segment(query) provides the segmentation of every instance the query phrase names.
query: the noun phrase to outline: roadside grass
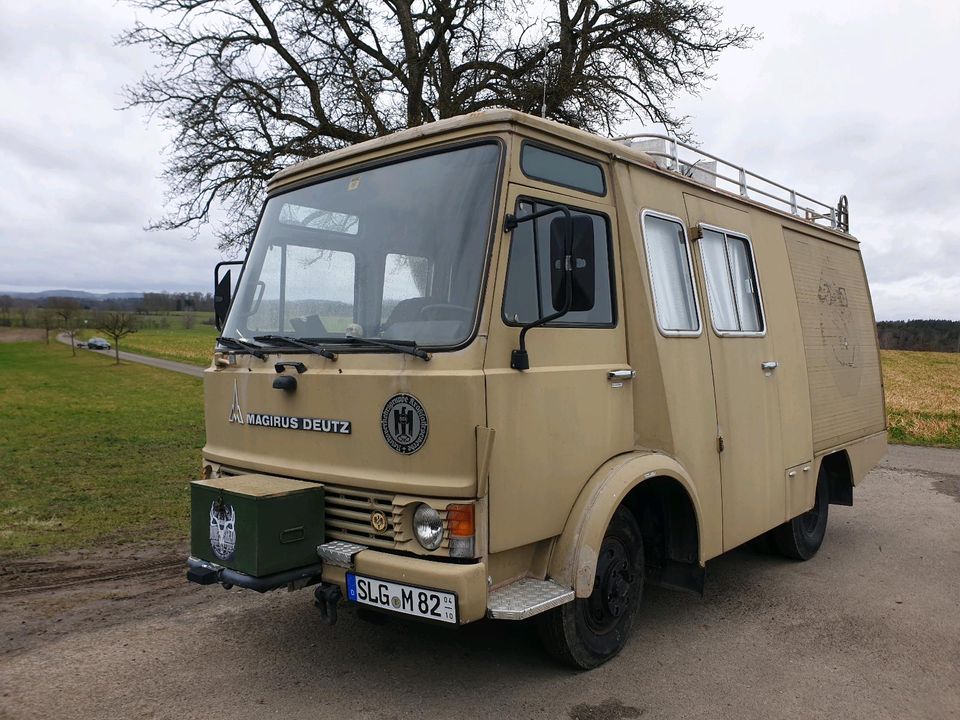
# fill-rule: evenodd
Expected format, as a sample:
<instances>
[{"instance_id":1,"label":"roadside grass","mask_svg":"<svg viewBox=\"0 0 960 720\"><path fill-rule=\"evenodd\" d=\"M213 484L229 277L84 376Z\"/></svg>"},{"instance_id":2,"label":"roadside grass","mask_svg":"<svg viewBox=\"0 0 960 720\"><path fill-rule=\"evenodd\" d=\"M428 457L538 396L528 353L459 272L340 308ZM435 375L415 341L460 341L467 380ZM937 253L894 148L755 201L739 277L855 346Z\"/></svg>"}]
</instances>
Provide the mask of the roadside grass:
<instances>
[{"instance_id":1,"label":"roadside grass","mask_svg":"<svg viewBox=\"0 0 960 720\"><path fill-rule=\"evenodd\" d=\"M71 358L70 349L58 343L14 343L0 345L0 557L29 556L99 544L149 540L170 541L187 537L189 514L189 481L198 475L200 452L204 439L202 389L200 379L129 363L114 366L112 358L82 352Z\"/></svg>"},{"instance_id":2,"label":"roadside grass","mask_svg":"<svg viewBox=\"0 0 960 720\"><path fill-rule=\"evenodd\" d=\"M882 350L881 354L888 418L890 442L896 443L960 448L960 353L947 353Z\"/></svg>"}]
</instances>

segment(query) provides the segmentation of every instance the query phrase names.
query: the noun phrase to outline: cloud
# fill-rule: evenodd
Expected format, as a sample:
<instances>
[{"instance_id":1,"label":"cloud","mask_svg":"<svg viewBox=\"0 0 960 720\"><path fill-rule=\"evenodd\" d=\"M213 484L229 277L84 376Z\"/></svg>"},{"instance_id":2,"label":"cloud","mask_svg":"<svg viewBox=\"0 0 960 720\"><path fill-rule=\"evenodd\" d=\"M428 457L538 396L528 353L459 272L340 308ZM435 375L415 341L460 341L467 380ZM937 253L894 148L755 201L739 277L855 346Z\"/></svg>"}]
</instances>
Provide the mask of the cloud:
<instances>
[{"instance_id":1,"label":"cloud","mask_svg":"<svg viewBox=\"0 0 960 720\"><path fill-rule=\"evenodd\" d=\"M209 229L194 241L190 232L149 232L144 227L163 214L162 151L167 138L160 128L148 127L139 111L120 111L122 85L135 81L152 60L143 50L114 47L112 38L133 21L133 13L121 4L50 2L22 3L5 8L5 21L0 28L0 96L7 99L0 123L0 252L3 258L0 289L68 288L105 290L210 290L212 266L220 257Z\"/></svg>"},{"instance_id":2,"label":"cloud","mask_svg":"<svg viewBox=\"0 0 960 720\"><path fill-rule=\"evenodd\" d=\"M701 97L680 100L677 110L691 117L691 126L703 148L832 205L841 193L849 195L852 232L859 238L879 320L930 317L959 319L960 234L953 211L960 193L960 139L960 93L954 93L955 39L960 31L960 6L931 2L838 3L826 0L809 0L802 4L727 0L724 20L731 24L754 24L765 36L752 50L728 52L714 68L717 78Z\"/></svg>"},{"instance_id":3,"label":"cloud","mask_svg":"<svg viewBox=\"0 0 960 720\"><path fill-rule=\"evenodd\" d=\"M960 235L953 212L960 189L960 93L954 92L955 38L960 36L960 5L902 0L860 4L813 0L798 5L757 0L725 0L727 24L754 24L765 36L752 50L726 52L714 68L717 79L701 97L680 98L677 110L692 117L691 126L704 148L832 204L842 192L850 197L852 230L860 238L878 318L936 317L959 318ZM124 3L47 0L42 3L7 3L0 29L0 96L5 100L0 125L0 289L68 287L82 289L210 289L210 268L219 258L210 228L195 242L188 232L146 232L143 227L163 214L162 156L167 134L136 111L119 111L122 85L134 82L153 62L145 48L114 48L113 38L133 21L135 13ZM623 132L642 129L630 123Z\"/></svg>"}]
</instances>

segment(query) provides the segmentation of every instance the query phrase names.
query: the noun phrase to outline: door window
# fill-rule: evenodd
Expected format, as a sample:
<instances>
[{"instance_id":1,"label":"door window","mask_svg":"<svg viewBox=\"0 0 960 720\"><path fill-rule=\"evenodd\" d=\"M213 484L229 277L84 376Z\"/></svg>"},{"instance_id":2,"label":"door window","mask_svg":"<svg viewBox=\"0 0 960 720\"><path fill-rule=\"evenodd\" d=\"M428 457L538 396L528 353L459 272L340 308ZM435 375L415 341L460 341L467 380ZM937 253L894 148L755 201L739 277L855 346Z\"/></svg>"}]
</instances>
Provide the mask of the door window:
<instances>
[{"instance_id":1,"label":"door window","mask_svg":"<svg viewBox=\"0 0 960 720\"><path fill-rule=\"evenodd\" d=\"M561 214L557 213L519 224L512 232L503 307L503 319L508 324L522 324L531 322L557 311L553 304L550 277L550 222ZM569 312L548 326L577 326L610 327L615 326L609 223L607 217L602 214L572 210L574 216L586 216L592 220L594 232L595 303L592 309L580 312ZM544 209L548 204L522 200L517 205L517 215L521 216Z\"/></svg>"},{"instance_id":2,"label":"door window","mask_svg":"<svg viewBox=\"0 0 960 720\"><path fill-rule=\"evenodd\" d=\"M744 236L734 235L722 230L703 227L700 241L701 257L703 261L712 322L717 334L762 335L765 329L759 285L749 240Z\"/></svg>"}]
</instances>

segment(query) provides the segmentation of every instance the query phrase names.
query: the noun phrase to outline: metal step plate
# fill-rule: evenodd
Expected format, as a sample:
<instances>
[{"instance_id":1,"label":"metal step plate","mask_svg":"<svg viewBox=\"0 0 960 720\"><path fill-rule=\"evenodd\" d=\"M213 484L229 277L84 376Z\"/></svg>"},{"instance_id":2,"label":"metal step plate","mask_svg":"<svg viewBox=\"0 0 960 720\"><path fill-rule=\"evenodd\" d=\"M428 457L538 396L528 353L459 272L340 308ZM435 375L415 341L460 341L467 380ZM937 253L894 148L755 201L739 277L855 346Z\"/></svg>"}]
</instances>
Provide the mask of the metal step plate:
<instances>
[{"instance_id":1,"label":"metal step plate","mask_svg":"<svg viewBox=\"0 0 960 720\"><path fill-rule=\"evenodd\" d=\"M367 549L367 546L338 540L336 541L328 542L317 547L317 553L323 562L349 569L353 569L353 557L360 552Z\"/></svg>"},{"instance_id":2,"label":"metal step plate","mask_svg":"<svg viewBox=\"0 0 960 720\"><path fill-rule=\"evenodd\" d=\"M513 620L522 620L575 600L575 594L573 589L563 587L552 581L526 578L491 592L488 597L487 616L494 619Z\"/></svg>"}]
</instances>

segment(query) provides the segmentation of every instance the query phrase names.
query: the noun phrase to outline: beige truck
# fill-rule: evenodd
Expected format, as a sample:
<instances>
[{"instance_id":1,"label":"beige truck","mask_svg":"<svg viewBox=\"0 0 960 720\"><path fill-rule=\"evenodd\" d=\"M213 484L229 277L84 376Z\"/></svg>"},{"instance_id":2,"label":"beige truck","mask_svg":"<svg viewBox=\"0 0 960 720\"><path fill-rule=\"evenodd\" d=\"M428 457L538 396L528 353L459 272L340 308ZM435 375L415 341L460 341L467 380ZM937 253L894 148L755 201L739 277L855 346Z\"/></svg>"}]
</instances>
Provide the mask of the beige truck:
<instances>
[{"instance_id":1,"label":"beige truck","mask_svg":"<svg viewBox=\"0 0 960 720\"><path fill-rule=\"evenodd\" d=\"M190 581L260 590L315 586L316 605L331 623L344 601L364 615L380 612L456 626L486 618L515 621L536 617L547 649L565 663L587 669L610 659L625 645L647 583L702 593L706 561L768 532L787 558L809 560L823 542L830 504L852 505L853 489L886 452L884 400L873 312L858 243L849 233L846 202L828 205L664 136L606 139L521 113L498 109L441 121L326 154L284 170L272 179L259 226L237 278L218 265L216 302L221 336L205 377L206 435L201 479L194 483Z\"/></svg>"}]
</instances>

